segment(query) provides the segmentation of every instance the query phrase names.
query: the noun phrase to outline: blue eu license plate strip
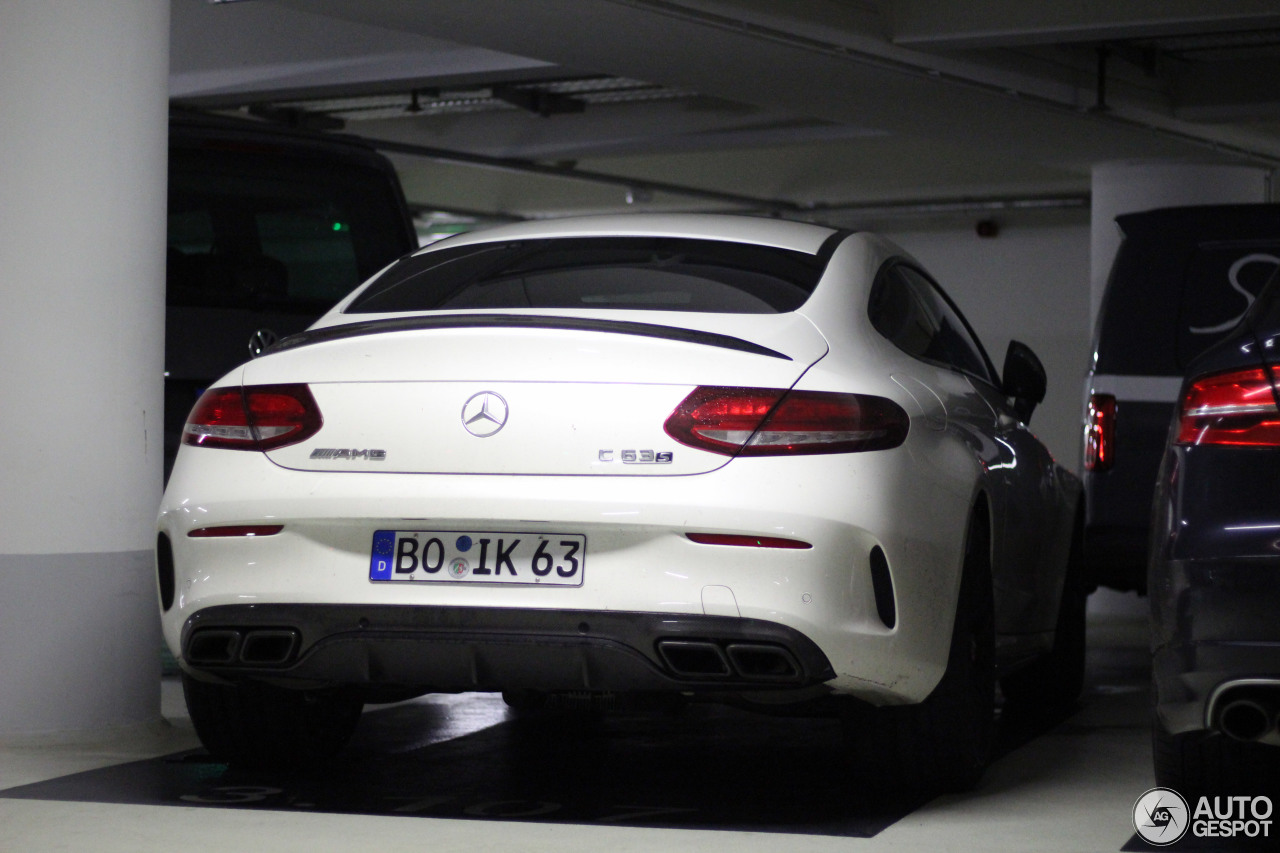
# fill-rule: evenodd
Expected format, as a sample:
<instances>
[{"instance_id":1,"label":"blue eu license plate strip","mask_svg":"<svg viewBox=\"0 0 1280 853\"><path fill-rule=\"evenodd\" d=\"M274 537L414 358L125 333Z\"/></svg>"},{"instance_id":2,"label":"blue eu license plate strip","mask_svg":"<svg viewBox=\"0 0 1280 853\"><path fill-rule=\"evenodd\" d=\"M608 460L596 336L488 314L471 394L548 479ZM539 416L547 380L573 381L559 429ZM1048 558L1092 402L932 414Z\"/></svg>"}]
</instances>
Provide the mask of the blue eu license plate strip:
<instances>
[{"instance_id":1,"label":"blue eu license plate strip","mask_svg":"<svg viewBox=\"0 0 1280 853\"><path fill-rule=\"evenodd\" d=\"M428 582L582 586L585 571L586 537L578 534L453 531L409 531L379 530L374 532L371 547L369 579L376 582Z\"/></svg>"}]
</instances>

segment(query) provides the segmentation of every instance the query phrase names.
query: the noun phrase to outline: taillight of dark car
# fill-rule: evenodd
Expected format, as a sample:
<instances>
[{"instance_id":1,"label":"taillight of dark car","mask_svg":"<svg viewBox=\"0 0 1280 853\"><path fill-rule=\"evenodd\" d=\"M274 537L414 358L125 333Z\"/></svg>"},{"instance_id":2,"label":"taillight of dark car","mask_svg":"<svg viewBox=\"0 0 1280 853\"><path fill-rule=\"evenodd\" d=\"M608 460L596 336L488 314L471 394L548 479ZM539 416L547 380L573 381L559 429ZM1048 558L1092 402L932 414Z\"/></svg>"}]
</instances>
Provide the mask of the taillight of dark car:
<instances>
[{"instance_id":1,"label":"taillight of dark car","mask_svg":"<svg viewBox=\"0 0 1280 853\"><path fill-rule=\"evenodd\" d=\"M322 424L321 412L307 386L302 384L212 388L203 394L189 416L183 432L183 443L196 446L261 451L277 448L303 441L318 432Z\"/></svg>"},{"instance_id":2,"label":"taillight of dark car","mask_svg":"<svg viewBox=\"0 0 1280 853\"><path fill-rule=\"evenodd\" d=\"M1195 380L1184 395L1180 405L1177 444L1193 445L1280 446L1280 415L1273 381L1266 368L1252 368L1209 375Z\"/></svg>"},{"instance_id":3,"label":"taillight of dark car","mask_svg":"<svg viewBox=\"0 0 1280 853\"><path fill-rule=\"evenodd\" d=\"M1109 394L1092 394L1089 399L1084 436L1084 466L1087 471L1098 472L1110 470L1114 464L1115 442L1116 398Z\"/></svg>"},{"instance_id":4,"label":"taillight of dark car","mask_svg":"<svg viewBox=\"0 0 1280 853\"><path fill-rule=\"evenodd\" d=\"M774 389L703 386L692 391L663 424L666 433L682 444L729 456L774 456L842 453L886 449L900 446L906 438L910 421L905 411L890 399L867 395Z\"/></svg>"}]
</instances>

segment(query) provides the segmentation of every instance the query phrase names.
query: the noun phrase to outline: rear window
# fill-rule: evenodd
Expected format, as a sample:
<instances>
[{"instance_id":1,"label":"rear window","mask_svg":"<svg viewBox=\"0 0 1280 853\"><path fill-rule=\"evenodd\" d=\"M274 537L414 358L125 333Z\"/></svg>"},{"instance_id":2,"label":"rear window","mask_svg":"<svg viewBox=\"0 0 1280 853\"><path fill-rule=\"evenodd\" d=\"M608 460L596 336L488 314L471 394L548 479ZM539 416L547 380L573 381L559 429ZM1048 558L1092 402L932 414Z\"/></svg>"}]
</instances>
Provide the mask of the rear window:
<instances>
[{"instance_id":1,"label":"rear window","mask_svg":"<svg viewBox=\"0 0 1280 853\"><path fill-rule=\"evenodd\" d=\"M1231 332L1280 261L1280 204L1170 208L1120 216L1117 220L1126 235L1114 262L1100 313L1096 347L1098 372L1125 375L1181 376L1195 357Z\"/></svg>"},{"instance_id":2,"label":"rear window","mask_svg":"<svg viewBox=\"0 0 1280 853\"><path fill-rule=\"evenodd\" d=\"M1118 255L1101 315L1098 370L1105 373L1180 376L1195 357L1226 336L1238 323L1280 262L1280 240L1188 242L1177 250L1127 240Z\"/></svg>"},{"instance_id":3,"label":"rear window","mask_svg":"<svg viewBox=\"0 0 1280 853\"><path fill-rule=\"evenodd\" d=\"M177 149L171 152L168 224L168 298L171 305L263 309L319 314L348 293L353 287L409 248L404 223L397 218L401 207L389 178L375 169L331 158L322 161L259 150L246 151Z\"/></svg>"},{"instance_id":4,"label":"rear window","mask_svg":"<svg viewBox=\"0 0 1280 853\"><path fill-rule=\"evenodd\" d=\"M1237 325L1280 263L1280 240L1200 245L1191 256L1186 277L1179 321L1178 355L1180 366L1184 366L1210 345L1223 337Z\"/></svg>"},{"instance_id":5,"label":"rear window","mask_svg":"<svg viewBox=\"0 0 1280 853\"><path fill-rule=\"evenodd\" d=\"M823 260L803 252L723 241L675 238L593 237L545 239L475 244L440 249L402 260L378 279L346 308L346 313L412 312L434 310L527 308L577 308L759 314L790 312L805 303L825 269Z\"/></svg>"}]
</instances>

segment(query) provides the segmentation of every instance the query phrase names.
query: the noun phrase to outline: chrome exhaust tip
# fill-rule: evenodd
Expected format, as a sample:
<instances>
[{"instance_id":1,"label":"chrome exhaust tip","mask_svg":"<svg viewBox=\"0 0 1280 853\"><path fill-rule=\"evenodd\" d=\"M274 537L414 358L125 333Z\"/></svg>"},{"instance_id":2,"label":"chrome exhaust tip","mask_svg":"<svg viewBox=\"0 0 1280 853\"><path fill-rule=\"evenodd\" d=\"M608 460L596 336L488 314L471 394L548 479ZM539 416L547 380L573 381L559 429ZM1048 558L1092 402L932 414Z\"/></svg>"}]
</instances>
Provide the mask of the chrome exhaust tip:
<instances>
[{"instance_id":1,"label":"chrome exhaust tip","mask_svg":"<svg viewBox=\"0 0 1280 853\"><path fill-rule=\"evenodd\" d=\"M1261 704L1250 699L1239 699L1227 703L1219 713L1218 727L1221 732L1234 739L1246 742L1258 741L1273 728L1274 714Z\"/></svg>"}]
</instances>

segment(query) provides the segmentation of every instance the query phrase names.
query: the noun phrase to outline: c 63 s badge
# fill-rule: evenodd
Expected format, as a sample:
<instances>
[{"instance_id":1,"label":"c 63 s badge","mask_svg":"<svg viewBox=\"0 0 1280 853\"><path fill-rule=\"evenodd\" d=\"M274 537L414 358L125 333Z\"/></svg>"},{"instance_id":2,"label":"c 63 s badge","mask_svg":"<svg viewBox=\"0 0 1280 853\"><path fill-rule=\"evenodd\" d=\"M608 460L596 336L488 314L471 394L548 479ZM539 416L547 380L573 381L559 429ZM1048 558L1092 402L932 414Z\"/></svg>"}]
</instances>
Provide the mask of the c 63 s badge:
<instances>
[{"instance_id":1,"label":"c 63 s badge","mask_svg":"<svg viewBox=\"0 0 1280 853\"><path fill-rule=\"evenodd\" d=\"M602 449L598 453L598 460L603 463L619 461L625 464L671 464L673 460L673 452L669 451L639 450L626 449L619 451Z\"/></svg>"},{"instance_id":2,"label":"c 63 s badge","mask_svg":"<svg viewBox=\"0 0 1280 853\"><path fill-rule=\"evenodd\" d=\"M356 460L385 461L387 454L384 449L358 449L336 448L317 448L312 451L309 458L325 460Z\"/></svg>"}]
</instances>

